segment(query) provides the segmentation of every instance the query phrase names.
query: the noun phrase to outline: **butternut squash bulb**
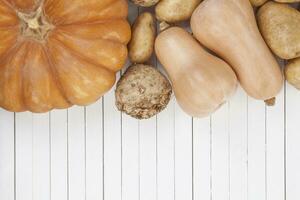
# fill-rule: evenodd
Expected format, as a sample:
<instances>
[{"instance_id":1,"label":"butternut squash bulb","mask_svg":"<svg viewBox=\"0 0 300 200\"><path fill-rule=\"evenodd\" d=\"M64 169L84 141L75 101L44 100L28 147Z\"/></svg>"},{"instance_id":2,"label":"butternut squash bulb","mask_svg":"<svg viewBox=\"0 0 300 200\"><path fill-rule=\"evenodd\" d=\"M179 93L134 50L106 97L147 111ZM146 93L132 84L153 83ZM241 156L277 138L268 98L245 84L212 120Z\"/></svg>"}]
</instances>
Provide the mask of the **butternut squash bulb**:
<instances>
[{"instance_id":1,"label":"butternut squash bulb","mask_svg":"<svg viewBox=\"0 0 300 200\"><path fill-rule=\"evenodd\" d=\"M249 0L206 0L197 7L193 14L191 21L191 27L195 37L205 46L216 53L230 64L235 71L242 86L249 95L260 100L266 100L275 97L280 91L283 85L283 76L279 66L275 58L272 54L262 37L258 29L253 10Z\"/></svg>"},{"instance_id":2,"label":"butternut squash bulb","mask_svg":"<svg viewBox=\"0 0 300 200\"><path fill-rule=\"evenodd\" d=\"M1 40L0 47L0 106L10 111L21 112L21 111L46 112L55 108L67 108L73 105L86 105L95 101L111 88L115 82L115 73L122 68L127 58L127 50L126 46L130 39L131 35L130 27L127 21L128 7L126 0L46 0L42 1L36 0L1 0L0 5L0 36Z\"/></svg>"},{"instance_id":3,"label":"butternut squash bulb","mask_svg":"<svg viewBox=\"0 0 300 200\"><path fill-rule=\"evenodd\" d=\"M159 34L155 43L155 49L157 57L166 70L170 78L177 101L184 111L188 114L194 117L206 117L215 111L233 95L237 86L237 79L235 74L228 64L222 60L206 52L192 36L182 28L172 27Z\"/></svg>"}]
</instances>

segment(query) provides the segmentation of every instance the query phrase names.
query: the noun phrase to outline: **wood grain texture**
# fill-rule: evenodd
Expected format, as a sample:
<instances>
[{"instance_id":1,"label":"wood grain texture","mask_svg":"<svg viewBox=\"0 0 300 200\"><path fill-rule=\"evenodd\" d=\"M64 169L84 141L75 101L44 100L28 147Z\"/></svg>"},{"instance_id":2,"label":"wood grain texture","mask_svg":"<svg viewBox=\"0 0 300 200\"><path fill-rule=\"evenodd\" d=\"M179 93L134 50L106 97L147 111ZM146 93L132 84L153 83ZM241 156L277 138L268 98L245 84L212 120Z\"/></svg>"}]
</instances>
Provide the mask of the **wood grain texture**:
<instances>
[{"instance_id":1,"label":"wood grain texture","mask_svg":"<svg viewBox=\"0 0 300 200\"><path fill-rule=\"evenodd\" d=\"M15 152L14 146L15 138L14 113L10 113L5 111L1 109L0 112L0 168L0 198L5 199L14 199L15 195L15 185L14 187L15 181L14 182L15 175L14 177L15 171L15 162L14 158Z\"/></svg>"},{"instance_id":2,"label":"wood grain texture","mask_svg":"<svg viewBox=\"0 0 300 200\"><path fill-rule=\"evenodd\" d=\"M69 182L68 178L69 170L68 165L69 167L68 160L68 110L57 110L50 113L50 143L51 151L50 149L51 159L50 170L51 184L51 199L69 199Z\"/></svg>"},{"instance_id":3,"label":"wood grain texture","mask_svg":"<svg viewBox=\"0 0 300 200\"><path fill-rule=\"evenodd\" d=\"M231 200L248 200L247 196L248 178L247 174L248 164L247 160L248 146L248 141L247 118L248 120L247 96L240 86L236 94L229 103L229 132L230 164L230 192L229 190Z\"/></svg>"}]
</instances>

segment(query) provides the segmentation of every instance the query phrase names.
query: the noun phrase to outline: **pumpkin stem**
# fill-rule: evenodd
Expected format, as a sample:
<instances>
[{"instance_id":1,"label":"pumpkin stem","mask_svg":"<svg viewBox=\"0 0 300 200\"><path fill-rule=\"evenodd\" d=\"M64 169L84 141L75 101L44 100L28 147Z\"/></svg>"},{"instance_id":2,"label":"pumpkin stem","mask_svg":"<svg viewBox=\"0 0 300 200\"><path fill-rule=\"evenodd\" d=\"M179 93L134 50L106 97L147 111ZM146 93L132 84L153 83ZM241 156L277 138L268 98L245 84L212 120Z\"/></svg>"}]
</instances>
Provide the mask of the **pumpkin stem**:
<instances>
[{"instance_id":1,"label":"pumpkin stem","mask_svg":"<svg viewBox=\"0 0 300 200\"><path fill-rule=\"evenodd\" d=\"M274 96L273 98L266 100L265 101L266 105L269 106L274 106L276 103L276 99Z\"/></svg>"},{"instance_id":2,"label":"pumpkin stem","mask_svg":"<svg viewBox=\"0 0 300 200\"><path fill-rule=\"evenodd\" d=\"M21 34L25 37L29 37L36 40L40 41L44 41L50 31L53 30L54 26L48 22L43 12L43 10L41 6L37 9L37 10L31 13L29 13L17 12L19 18L21 22Z\"/></svg>"}]
</instances>

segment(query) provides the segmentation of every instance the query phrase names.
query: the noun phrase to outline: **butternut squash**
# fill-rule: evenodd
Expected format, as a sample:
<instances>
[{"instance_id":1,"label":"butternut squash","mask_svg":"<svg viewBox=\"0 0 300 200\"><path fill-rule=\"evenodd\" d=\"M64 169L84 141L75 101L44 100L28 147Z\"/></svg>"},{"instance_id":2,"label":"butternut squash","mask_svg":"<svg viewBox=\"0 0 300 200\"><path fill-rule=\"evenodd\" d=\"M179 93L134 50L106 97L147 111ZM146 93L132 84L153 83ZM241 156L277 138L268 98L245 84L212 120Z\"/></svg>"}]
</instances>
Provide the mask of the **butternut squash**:
<instances>
[{"instance_id":1,"label":"butternut squash","mask_svg":"<svg viewBox=\"0 0 300 200\"><path fill-rule=\"evenodd\" d=\"M253 10L249 0L206 0L196 8L192 16L191 23L191 27L195 37L205 46L216 53L230 64L235 71L242 86L251 97L261 100L266 100L275 97L281 90L283 83L283 76L279 66L276 60L264 41L258 29Z\"/></svg>"},{"instance_id":2,"label":"butternut squash","mask_svg":"<svg viewBox=\"0 0 300 200\"><path fill-rule=\"evenodd\" d=\"M157 57L167 71L173 86L173 90L179 104L185 112L194 117L204 117L209 115L216 110L230 98L235 92L237 85L237 79L233 71L227 63L205 51L195 39L187 32L184 29L176 27L172 27L159 34L155 42L155 49Z\"/></svg>"}]
</instances>

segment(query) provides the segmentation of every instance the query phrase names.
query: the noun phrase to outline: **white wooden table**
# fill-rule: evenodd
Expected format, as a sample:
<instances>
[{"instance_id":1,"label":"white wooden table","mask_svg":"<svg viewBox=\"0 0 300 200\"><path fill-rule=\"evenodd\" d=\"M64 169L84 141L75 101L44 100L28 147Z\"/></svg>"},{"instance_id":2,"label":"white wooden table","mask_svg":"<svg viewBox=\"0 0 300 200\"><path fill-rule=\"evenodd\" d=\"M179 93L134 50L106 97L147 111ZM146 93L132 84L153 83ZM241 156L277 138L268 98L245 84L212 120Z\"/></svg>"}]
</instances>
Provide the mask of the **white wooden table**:
<instances>
[{"instance_id":1,"label":"white wooden table","mask_svg":"<svg viewBox=\"0 0 300 200\"><path fill-rule=\"evenodd\" d=\"M58 110L43 114L21 113L15 114L0 110L0 200L7 200L296 200L300 199L300 92L286 84L277 99L276 107L266 107L264 103L247 97L240 87L234 98L213 115L205 119L193 119L183 113L173 98L167 109L156 117L145 121L137 121L117 111L114 105L114 94L113 90L95 104L87 107L74 107L68 110ZM139 11L130 4L130 20L134 19ZM152 63L157 63L154 57Z\"/></svg>"}]
</instances>

